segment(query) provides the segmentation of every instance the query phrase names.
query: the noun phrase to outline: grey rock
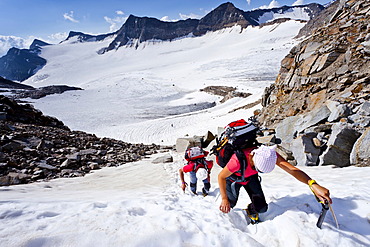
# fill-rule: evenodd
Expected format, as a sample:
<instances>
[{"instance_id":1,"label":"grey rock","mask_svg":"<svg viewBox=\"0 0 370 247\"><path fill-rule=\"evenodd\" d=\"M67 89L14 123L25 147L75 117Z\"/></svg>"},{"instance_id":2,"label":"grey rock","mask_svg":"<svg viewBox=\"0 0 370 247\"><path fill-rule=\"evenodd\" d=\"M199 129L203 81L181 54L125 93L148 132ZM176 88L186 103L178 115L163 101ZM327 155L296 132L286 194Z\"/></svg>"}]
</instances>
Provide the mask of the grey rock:
<instances>
[{"instance_id":1,"label":"grey rock","mask_svg":"<svg viewBox=\"0 0 370 247\"><path fill-rule=\"evenodd\" d=\"M364 116L359 114L355 114L348 117L348 119L352 121L355 125L357 125L361 127L366 127L370 126L370 117Z\"/></svg>"},{"instance_id":2,"label":"grey rock","mask_svg":"<svg viewBox=\"0 0 370 247\"><path fill-rule=\"evenodd\" d=\"M357 113L362 115L365 116L370 116L370 102L368 101L365 102L361 105L360 106L357 111Z\"/></svg>"},{"instance_id":3,"label":"grey rock","mask_svg":"<svg viewBox=\"0 0 370 247\"><path fill-rule=\"evenodd\" d=\"M77 161L81 160L81 156L79 152L77 152L66 156L66 158L72 161Z\"/></svg>"},{"instance_id":4,"label":"grey rock","mask_svg":"<svg viewBox=\"0 0 370 247\"><path fill-rule=\"evenodd\" d=\"M85 149L87 150L83 150L79 151L79 155L90 155L98 153L97 152L97 150L95 149Z\"/></svg>"},{"instance_id":5,"label":"grey rock","mask_svg":"<svg viewBox=\"0 0 370 247\"><path fill-rule=\"evenodd\" d=\"M354 129L351 125L344 123L338 123L333 125L332 133L328 141L327 145L328 147L320 157L320 165L334 165L340 167L350 166L350 154L353 146L357 139L360 135L360 133Z\"/></svg>"},{"instance_id":6,"label":"grey rock","mask_svg":"<svg viewBox=\"0 0 370 247\"><path fill-rule=\"evenodd\" d=\"M282 156L285 160L287 160L291 163L293 163L289 161L294 160L294 158L293 153L289 150L280 145L277 145L277 146L276 150L278 154ZM294 161L294 165L297 165L296 161L295 163Z\"/></svg>"},{"instance_id":7,"label":"grey rock","mask_svg":"<svg viewBox=\"0 0 370 247\"><path fill-rule=\"evenodd\" d=\"M370 162L369 164L370 158L370 128L367 128L361 136L356 141L350 154L350 163L353 165L365 165L370 166Z\"/></svg>"},{"instance_id":8,"label":"grey rock","mask_svg":"<svg viewBox=\"0 0 370 247\"><path fill-rule=\"evenodd\" d=\"M96 154L96 155L101 156L105 156L107 154L107 150L98 150Z\"/></svg>"},{"instance_id":9,"label":"grey rock","mask_svg":"<svg viewBox=\"0 0 370 247\"><path fill-rule=\"evenodd\" d=\"M100 168L99 164L94 162L90 162L88 165L91 170L95 170Z\"/></svg>"},{"instance_id":10,"label":"grey rock","mask_svg":"<svg viewBox=\"0 0 370 247\"><path fill-rule=\"evenodd\" d=\"M338 120L339 118L346 117L350 114L350 110L345 104L341 104L338 102L330 100L329 100L325 103L326 105L330 111L331 112L328 118L328 121L331 122Z\"/></svg>"},{"instance_id":11,"label":"grey rock","mask_svg":"<svg viewBox=\"0 0 370 247\"><path fill-rule=\"evenodd\" d=\"M49 170L56 170L57 168L55 166L49 165L45 163L41 163L36 167Z\"/></svg>"},{"instance_id":12,"label":"grey rock","mask_svg":"<svg viewBox=\"0 0 370 247\"><path fill-rule=\"evenodd\" d=\"M297 122L302 118L299 116L294 116L290 117L287 117L276 126L276 137L282 140L282 146L287 149L290 149L290 145L293 140L294 136L296 132L296 128Z\"/></svg>"},{"instance_id":13,"label":"grey rock","mask_svg":"<svg viewBox=\"0 0 370 247\"><path fill-rule=\"evenodd\" d=\"M60 166L62 168L67 168L69 166L70 162L70 161L71 160L67 159L64 161L63 162Z\"/></svg>"},{"instance_id":14,"label":"grey rock","mask_svg":"<svg viewBox=\"0 0 370 247\"><path fill-rule=\"evenodd\" d=\"M171 163L173 162L173 158L172 155L170 155L169 153L163 156L159 157L158 157L151 162L155 164L162 163Z\"/></svg>"},{"instance_id":15,"label":"grey rock","mask_svg":"<svg viewBox=\"0 0 370 247\"><path fill-rule=\"evenodd\" d=\"M331 113L329 109L324 105L312 111L305 114L302 118L297 121L296 126L297 124L296 129L299 133L300 132L307 128L315 125L319 123L324 120L325 120L329 117Z\"/></svg>"},{"instance_id":16,"label":"grey rock","mask_svg":"<svg viewBox=\"0 0 370 247\"><path fill-rule=\"evenodd\" d=\"M193 136L195 137L183 138L178 138L176 141L176 148L177 152L182 153L184 153L189 147L200 146L202 145L202 137L200 136Z\"/></svg>"},{"instance_id":17,"label":"grey rock","mask_svg":"<svg viewBox=\"0 0 370 247\"><path fill-rule=\"evenodd\" d=\"M14 140L2 146L1 147L2 150L10 152L14 152L24 149L26 147L26 143L25 143L22 141L16 140Z\"/></svg>"},{"instance_id":18,"label":"grey rock","mask_svg":"<svg viewBox=\"0 0 370 247\"><path fill-rule=\"evenodd\" d=\"M321 151L320 148L316 147L313 142L313 138L317 137L317 133L312 132L306 134L300 135L295 139L293 141L291 147L291 152L292 150L294 156L297 161L297 165L300 166L316 166L318 163L319 156Z\"/></svg>"}]
</instances>

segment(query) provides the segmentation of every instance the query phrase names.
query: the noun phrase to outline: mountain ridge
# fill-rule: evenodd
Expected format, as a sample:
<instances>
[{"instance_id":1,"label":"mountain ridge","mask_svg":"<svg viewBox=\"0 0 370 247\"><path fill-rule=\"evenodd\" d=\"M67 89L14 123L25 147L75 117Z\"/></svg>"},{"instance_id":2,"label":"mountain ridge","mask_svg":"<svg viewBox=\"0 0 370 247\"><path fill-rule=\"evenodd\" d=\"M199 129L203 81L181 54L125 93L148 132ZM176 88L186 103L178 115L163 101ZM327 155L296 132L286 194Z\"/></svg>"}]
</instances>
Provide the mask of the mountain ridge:
<instances>
[{"instance_id":1,"label":"mountain ridge","mask_svg":"<svg viewBox=\"0 0 370 247\"><path fill-rule=\"evenodd\" d=\"M236 25L245 28L249 26L257 26L276 19L274 15L278 15L286 20L290 13L294 14L294 10L298 9L302 9L302 13L308 13L307 16L314 16L324 9L323 5L316 4L312 4L297 6L285 6L278 8L260 10L244 11L235 7L232 3L227 2L220 5L199 20L195 19L180 20L175 22L166 22L150 17L139 17L131 15L118 31L111 33L95 35L86 34L82 32L71 31L66 39L60 43L69 41L74 42L98 42L104 40L108 37L115 36L114 40L107 46L99 50L97 54L102 54L109 51L116 50L124 46L128 46L136 48L143 42L151 40L164 41L170 41L178 38L190 36L201 36L208 32L218 30ZM46 43L43 45L39 45L39 48L35 50L31 45L30 49L10 49L7 55L0 58L0 76L8 79L22 82L33 75L46 64L46 60L40 56L41 50ZM264 15L263 23L258 19ZM308 17L296 18L299 19L305 19L306 22ZM287 16L283 15L287 12ZM291 16L291 19L296 17Z\"/></svg>"},{"instance_id":2,"label":"mountain ridge","mask_svg":"<svg viewBox=\"0 0 370 247\"><path fill-rule=\"evenodd\" d=\"M220 5L199 20L195 19L188 19L183 21L171 22L164 22L154 18L146 17L136 17L131 15L128 19L118 31L115 40L106 48L101 52L104 53L126 45L132 46L134 41L136 47L142 42L149 40L156 40L156 39L164 41L182 37L189 35L200 36L210 31L216 31L221 29L238 25L244 28L251 26L256 26L274 20L274 14L279 13L281 14L301 8L311 17L315 16L325 8L321 5L317 4L312 4L296 6L284 6L279 8L267 9L260 9L249 11L244 11L235 7L232 3L227 2ZM170 33L166 32L161 36L163 28L156 29L153 24L157 24L159 27L164 25L168 26ZM269 15L269 18L262 23L257 20L266 13L275 13ZM148 26L143 25L145 22ZM154 28L157 32L153 32Z\"/></svg>"}]
</instances>

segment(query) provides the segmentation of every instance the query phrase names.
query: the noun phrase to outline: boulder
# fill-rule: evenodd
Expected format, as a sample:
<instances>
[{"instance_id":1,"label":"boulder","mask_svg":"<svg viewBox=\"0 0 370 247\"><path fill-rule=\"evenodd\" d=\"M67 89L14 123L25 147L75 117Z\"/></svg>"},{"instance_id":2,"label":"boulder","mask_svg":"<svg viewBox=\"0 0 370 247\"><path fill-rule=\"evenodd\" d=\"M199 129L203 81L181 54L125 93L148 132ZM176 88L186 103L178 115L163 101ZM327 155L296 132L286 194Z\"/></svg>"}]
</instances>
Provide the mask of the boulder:
<instances>
[{"instance_id":1,"label":"boulder","mask_svg":"<svg viewBox=\"0 0 370 247\"><path fill-rule=\"evenodd\" d=\"M306 129L315 125L327 119L331 113L329 109L325 105L314 110L303 115L297 116L287 117L276 126L276 137L282 140L282 145L286 148L290 149L291 144L293 140L298 134L302 132Z\"/></svg>"},{"instance_id":2,"label":"boulder","mask_svg":"<svg viewBox=\"0 0 370 247\"><path fill-rule=\"evenodd\" d=\"M337 123L332 126L332 133L329 139L327 144L327 148L324 152L320 157L320 161L319 165L334 165L340 167L350 166L350 154L353 146L356 141L360 135L359 132L352 128L352 126L346 123Z\"/></svg>"},{"instance_id":3,"label":"boulder","mask_svg":"<svg viewBox=\"0 0 370 247\"><path fill-rule=\"evenodd\" d=\"M346 117L350 114L350 110L345 104L341 104L338 102L330 100L327 100L325 104L330 111L331 112L329 118L328 116L328 121L331 122L338 120L339 118Z\"/></svg>"},{"instance_id":4,"label":"boulder","mask_svg":"<svg viewBox=\"0 0 370 247\"><path fill-rule=\"evenodd\" d=\"M370 128L367 128L363 134L356 141L350 154L350 163L353 165L366 166L370 166Z\"/></svg>"},{"instance_id":5,"label":"boulder","mask_svg":"<svg viewBox=\"0 0 370 247\"><path fill-rule=\"evenodd\" d=\"M167 153L166 155L158 157L151 162L155 164L162 163L169 163L173 162L173 156L172 158L171 154Z\"/></svg>"},{"instance_id":6,"label":"boulder","mask_svg":"<svg viewBox=\"0 0 370 247\"><path fill-rule=\"evenodd\" d=\"M194 146L200 146L200 139L197 143L193 138L178 138L176 141L176 151L179 153L184 153L189 147Z\"/></svg>"},{"instance_id":7,"label":"boulder","mask_svg":"<svg viewBox=\"0 0 370 247\"><path fill-rule=\"evenodd\" d=\"M293 153L293 155L297 161L297 165L300 166L316 166L318 163L319 157L321 150L320 148L315 146L313 140L317 135L317 133L311 132L310 133L306 133L302 135L300 135L295 139L293 141L291 146L291 150Z\"/></svg>"},{"instance_id":8,"label":"boulder","mask_svg":"<svg viewBox=\"0 0 370 247\"><path fill-rule=\"evenodd\" d=\"M38 168L50 170L56 170L57 168L55 166L49 165L44 162L40 162L37 166Z\"/></svg>"},{"instance_id":9,"label":"boulder","mask_svg":"<svg viewBox=\"0 0 370 247\"><path fill-rule=\"evenodd\" d=\"M362 104L360 106L357 110L357 113L363 116L370 116L370 102L368 101L367 101Z\"/></svg>"},{"instance_id":10,"label":"boulder","mask_svg":"<svg viewBox=\"0 0 370 247\"><path fill-rule=\"evenodd\" d=\"M308 112L299 119L296 124L296 131L300 132L307 128L315 125L325 120L329 117L331 113L327 106L324 105L320 107L315 109L315 110Z\"/></svg>"},{"instance_id":11,"label":"boulder","mask_svg":"<svg viewBox=\"0 0 370 247\"><path fill-rule=\"evenodd\" d=\"M352 121L355 125L357 125L361 127L366 127L370 126L370 117L359 115L361 114L355 114L348 117L348 119Z\"/></svg>"},{"instance_id":12,"label":"boulder","mask_svg":"<svg viewBox=\"0 0 370 247\"><path fill-rule=\"evenodd\" d=\"M282 140L282 142L281 144L284 148L289 149L290 149L290 145L293 140L296 131L295 128L297 127L295 127L297 123L300 118L300 116L291 116L293 117L288 117L286 118L276 126L276 137Z\"/></svg>"}]
</instances>

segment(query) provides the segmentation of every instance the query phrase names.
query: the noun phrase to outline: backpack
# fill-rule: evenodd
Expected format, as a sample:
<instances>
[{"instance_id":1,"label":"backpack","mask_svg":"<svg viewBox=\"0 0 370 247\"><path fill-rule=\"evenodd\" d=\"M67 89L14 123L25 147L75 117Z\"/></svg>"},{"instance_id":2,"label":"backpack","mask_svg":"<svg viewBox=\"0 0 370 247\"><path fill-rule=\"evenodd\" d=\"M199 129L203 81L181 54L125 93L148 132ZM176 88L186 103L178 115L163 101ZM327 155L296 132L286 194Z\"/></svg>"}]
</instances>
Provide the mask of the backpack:
<instances>
[{"instance_id":1,"label":"backpack","mask_svg":"<svg viewBox=\"0 0 370 247\"><path fill-rule=\"evenodd\" d=\"M186 150L185 155L185 159L188 161L193 161L194 163L193 171L195 171L196 172L199 165L203 165L205 170L208 172L210 172L209 171L205 158L207 156L208 152L203 150L203 149L198 146L194 147L191 147Z\"/></svg>"},{"instance_id":2,"label":"backpack","mask_svg":"<svg viewBox=\"0 0 370 247\"><path fill-rule=\"evenodd\" d=\"M197 159L204 158L206 155L205 151L201 148L198 146L194 146L196 147L191 147L186 150L185 153L185 159L188 161L192 161Z\"/></svg>"},{"instance_id":3,"label":"backpack","mask_svg":"<svg viewBox=\"0 0 370 247\"><path fill-rule=\"evenodd\" d=\"M212 154L216 154L216 160L218 165L224 168L229 161L232 155L235 153L238 159L241 166L239 173L243 175L239 176L232 174L232 179L237 182L242 182L247 181L244 176L244 173L247 165L247 161L243 149L250 147L255 147L259 146L259 145L256 139L259 128L256 124L252 122L248 123L243 119L241 119L230 123L226 126L224 131L216 141L217 144L212 148Z\"/></svg>"}]
</instances>

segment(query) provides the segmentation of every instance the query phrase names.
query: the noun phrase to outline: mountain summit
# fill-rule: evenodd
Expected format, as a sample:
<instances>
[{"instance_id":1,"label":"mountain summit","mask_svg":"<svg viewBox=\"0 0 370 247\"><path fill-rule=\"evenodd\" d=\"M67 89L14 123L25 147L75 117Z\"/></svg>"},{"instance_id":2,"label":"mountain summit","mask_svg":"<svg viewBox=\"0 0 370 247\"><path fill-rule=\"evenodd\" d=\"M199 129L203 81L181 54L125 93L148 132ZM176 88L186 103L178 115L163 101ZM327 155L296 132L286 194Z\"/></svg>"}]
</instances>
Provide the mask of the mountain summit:
<instances>
[{"instance_id":1,"label":"mountain summit","mask_svg":"<svg viewBox=\"0 0 370 247\"><path fill-rule=\"evenodd\" d=\"M245 12L237 8L232 4L232 3L228 2L221 5L212 11L200 20L198 25L194 31L193 30L194 35L199 36L204 34L209 31L214 31L219 30L223 28L230 27L235 25L239 25L244 28L250 25L258 25L257 22L245 17Z\"/></svg>"}]
</instances>

